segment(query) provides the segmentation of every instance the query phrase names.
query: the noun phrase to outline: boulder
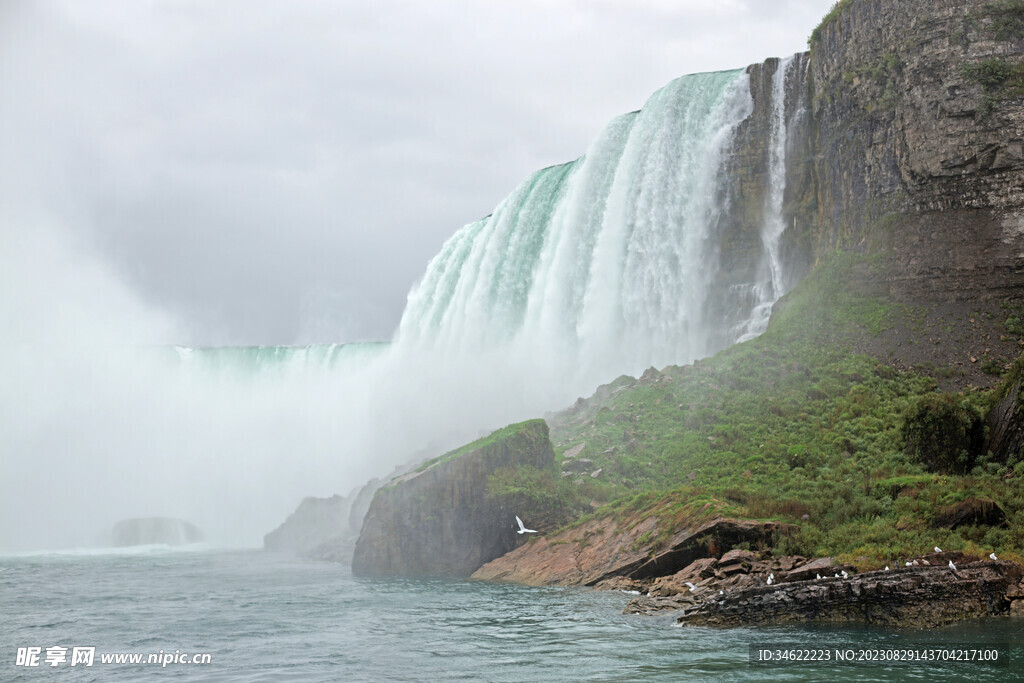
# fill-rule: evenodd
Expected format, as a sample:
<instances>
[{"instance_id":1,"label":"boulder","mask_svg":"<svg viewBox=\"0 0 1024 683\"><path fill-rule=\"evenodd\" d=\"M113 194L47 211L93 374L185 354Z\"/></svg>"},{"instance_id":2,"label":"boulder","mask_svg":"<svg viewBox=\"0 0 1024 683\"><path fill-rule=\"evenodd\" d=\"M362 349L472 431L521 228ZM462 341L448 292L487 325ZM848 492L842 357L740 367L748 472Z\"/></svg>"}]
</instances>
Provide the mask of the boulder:
<instances>
[{"instance_id":1,"label":"boulder","mask_svg":"<svg viewBox=\"0 0 1024 683\"><path fill-rule=\"evenodd\" d=\"M541 469L554 468L554 454L544 420L533 420L507 427L491 435L427 463L416 471L399 477L377 490L363 524L353 555L352 568L356 575L387 576L432 576L465 577L485 563L511 551L534 534L518 534L515 516L520 515L528 526L543 531L542 521L530 515L529 503L526 499L490 494L487 478L498 471L528 466Z\"/></svg>"}]
</instances>

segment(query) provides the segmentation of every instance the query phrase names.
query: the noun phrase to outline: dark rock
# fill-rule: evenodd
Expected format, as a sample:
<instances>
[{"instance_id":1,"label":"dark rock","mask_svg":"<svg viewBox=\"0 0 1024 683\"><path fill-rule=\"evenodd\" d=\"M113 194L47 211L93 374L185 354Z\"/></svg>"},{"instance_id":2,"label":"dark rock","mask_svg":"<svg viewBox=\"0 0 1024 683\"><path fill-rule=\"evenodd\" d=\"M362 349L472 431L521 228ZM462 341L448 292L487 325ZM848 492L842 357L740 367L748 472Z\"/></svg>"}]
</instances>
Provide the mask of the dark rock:
<instances>
[{"instance_id":1,"label":"dark rock","mask_svg":"<svg viewBox=\"0 0 1024 683\"><path fill-rule=\"evenodd\" d=\"M505 428L486 438L438 458L416 471L397 478L376 492L357 541L352 562L353 573L360 575L447 576L466 577L483 564L516 548L527 536L516 533L515 515L520 515L528 525L543 531L543 521L531 516L528 502L514 497L493 495L488 491L488 477L500 470L524 467L554 468L554 454L544 420L533 420Z\"/></svg>"},{"instance_id":2,"label":"dark rock","mask_svg":"<svg viewBox=\"0 0 1024 683\"><path fill-rule=\"evenodd\" d=\"M992 561L961 567L954 571L942 566L917 567L868 572L845 579L827 578L820 581L803 581L716 594L685 608L677 622L686 625L717 626L763 625L793 623L846 623L851 622L901 627L933 627L961 620L1010 613L1012 603L1007 597L1007 591L1021 580L1022 568L1010 562Z\"/></svg>"},{"instance_id":3,"label":"dark rock","mask_svg":"<svg viewBox=\"0 0 1024 683\"><path fill-rule=\"evenodd\" d=\"M593 464L593 460L582 458L573 460L562 462L562 472L581 473L585 473L589 471Z\"/></svg>"},{"instance_id":4,"label":"dark rock","mask_svg":"<svg viewBox=\"0 0 1024 683\"><path fill-rule=\"evenodd\" d=\"M963 525L1001 527L1007 525L1007 517L1005 512L995 501L985 498L972 497L943 509L935 516L934 526L950 529L955 529Z\"/></svg>"}]
</instances>

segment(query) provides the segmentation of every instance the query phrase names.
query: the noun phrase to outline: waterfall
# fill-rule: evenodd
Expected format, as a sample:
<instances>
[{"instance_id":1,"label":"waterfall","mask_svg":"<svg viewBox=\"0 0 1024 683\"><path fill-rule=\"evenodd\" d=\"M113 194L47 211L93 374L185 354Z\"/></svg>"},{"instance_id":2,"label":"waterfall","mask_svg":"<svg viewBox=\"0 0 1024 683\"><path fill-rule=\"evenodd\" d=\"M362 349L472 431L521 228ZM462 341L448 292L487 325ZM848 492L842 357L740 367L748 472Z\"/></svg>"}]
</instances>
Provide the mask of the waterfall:
<instances>
[{"instance_id":1,"label":"waterfall","mask_svg":"<svg viewBox=\"0 0 1024 683\"><path fill-rule=\"evenodd\" d=\"M83 543L120 519L161 517L193 520L214 544L256 544L307 496L330 496L414 461L439 454L502 426L564 407L619 375L704 357L759 331L787 282L779 260L787 144L786 80L793 60L778 65L773 82L766 198L760 236L764 275L756 276L758 249L753 224L736 219L735 200L743 188L734 175L738 134L757 118L747 70L683 76L655 93L640 110L613 119L579 160L534 172L488 215L454 233L413 288L392 343L220 349L146 346L131 341L141 322L162 328L114 277L71 256L53 259L51 242L23 233L37 251L19 263L57 262L47 271L0 269L11 291L51 291L51 272L61 272L67 303L32 336L7 342L0 377L9 388L0 412L0 429L8 439L5 483L0 490L0 516L27 522L0 530L0 548L59 547ZM746 150L763 146L757 138L745 138ZM721 296L742 285L742 296Z\"/></svg>"},{"instance_id":2,"label":"waterfall","mask_svg":"<svg viewBox=\"0 0 1024 683\"><path fill-rule=\"evenodd\" d=\"M750 316L741 328L737 341L746 341L760 335L767 328L773 304L785 293L787 284L780 252L780 240L787 226L783 212L787 173L787 152L790 122L787 118L787 84L793 75L794 67L805 68L807 60L801 60L797 54L779 61L772 77L771 100L771 124L768 144L767 189L762 223L760 232L766 277L752 286L755 303ZM796 104L797 110L792 116L793 120L803 115L802 101Z\"/></svg>"},{"instance_id":3,"label":"waterfall","mask_svg":"<svg viewBox=\"0 0 1024 683\"><path fill-rule=\"evenodd\" d=\"M722 154L736 125L752 112L747 73L739 70L686 76L676 80L654 94L640 111L613 119L580 160L539 171L522 183L492 214L458 231L430 263L421 282L411 291L395 345L402 349L427 349L467 356L502 348L512 356L543 364L580 392L623 372L636 373L651 365L688 362L717 350L711 340L716 321L709 318L706 304L715 273L713 255L717 245L711 232L717 213L717 184L726 182L721 169Z\"/></svg>"}]
</instances>

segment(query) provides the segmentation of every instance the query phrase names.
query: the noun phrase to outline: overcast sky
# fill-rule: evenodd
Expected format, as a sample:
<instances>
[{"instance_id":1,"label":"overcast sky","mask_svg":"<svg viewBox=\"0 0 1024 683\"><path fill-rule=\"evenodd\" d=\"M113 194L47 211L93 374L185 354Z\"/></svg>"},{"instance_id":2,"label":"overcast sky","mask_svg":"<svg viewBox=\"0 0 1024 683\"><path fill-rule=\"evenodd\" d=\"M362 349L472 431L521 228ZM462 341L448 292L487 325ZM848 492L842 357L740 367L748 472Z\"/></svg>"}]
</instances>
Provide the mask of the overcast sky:
<instances>
[{"instance_id":1,"label":"overcast sky","mask_svg":"<svg viewBox=\"0 0 1024 683\"><path fill-rule=\"evenodd\" d=\"M10 249L13 233L46 222L74 244L88 245L145 305L166 312L178 321L175 343L194 344L263 344L388 339L397 326L406 294L445 239L466 223L485 215L531 171L578 157L610 118L638 108L654 90L683 73L733 68L806 49L806 38L834 0L494 0L484 1L211 0L52 1L0 0L0 235Z\"/></svg>"}]
</instances>

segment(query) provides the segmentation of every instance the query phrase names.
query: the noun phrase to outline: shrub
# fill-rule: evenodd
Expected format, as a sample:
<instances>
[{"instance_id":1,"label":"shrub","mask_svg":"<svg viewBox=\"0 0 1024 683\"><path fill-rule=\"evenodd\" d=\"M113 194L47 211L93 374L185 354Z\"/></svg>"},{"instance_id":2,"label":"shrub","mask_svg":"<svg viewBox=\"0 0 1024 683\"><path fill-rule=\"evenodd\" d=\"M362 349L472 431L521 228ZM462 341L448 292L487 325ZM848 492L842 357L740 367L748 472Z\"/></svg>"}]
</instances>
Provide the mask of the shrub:
<instances>
[{"instance_id":1,"label":"shrub","mask_svg":"<svg viewBox=\"0 0 1024 683\"><path fill-rule=\"evenodd\" d=\"M978 411L961 394L941 393L930 393L922 396L912 405L903 423L902 432L906 454L918 460L928 471L953 474L965 474L971 470L983 445L985 435L984 422Z\"/></svg>"}]
</instances>

